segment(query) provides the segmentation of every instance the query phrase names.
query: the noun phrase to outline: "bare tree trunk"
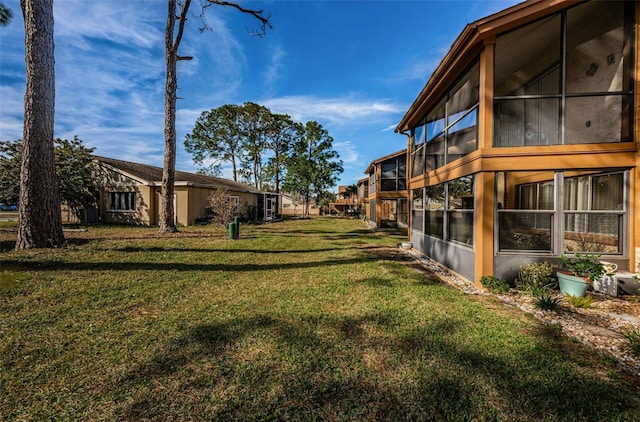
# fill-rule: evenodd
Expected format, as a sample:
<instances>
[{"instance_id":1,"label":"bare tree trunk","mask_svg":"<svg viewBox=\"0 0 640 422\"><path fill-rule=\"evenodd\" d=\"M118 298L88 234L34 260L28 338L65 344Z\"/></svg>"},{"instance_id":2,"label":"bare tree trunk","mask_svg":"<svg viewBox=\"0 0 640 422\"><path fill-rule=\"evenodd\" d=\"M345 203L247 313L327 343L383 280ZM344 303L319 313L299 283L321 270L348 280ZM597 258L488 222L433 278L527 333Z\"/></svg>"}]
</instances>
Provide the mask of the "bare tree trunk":
<instances>
[{"instance_id":1,"label":"bare tree trunk","mask_svg":"<svg viewBox=\"0 0 640 422\"><path fill-rule=\"evenodd\" d=\"M25 36L26 86L19 208L19 222L16 249L23 249L49 247L61 247L64 243L58 185L55 171L53 139L55 100L55 77L53 0L20 0L25 24Z\"/></svg>"},{"instance_id":2,"label":"bare tree trunk","mask_svg":"<svg viewBox=\"0 0 640 422\"><path fill-rule=\"evenodd\" d=\"M159 233L174 233L178 231L175 222L174 195L176 152L176 128L177 72L178 50L188 9L190 4L190 0L186 1L182 6L181 16L176 16L177 0L168 0L168 10L165 37L166 79L165 102L165 125L164 129L165 147L161 193L161 209L159 225ZM174 41L174 31L176 20L179 20L178 38Z\"/></svg>"},{"instance_id":3,"label":"bare tree trunk","mask_svg":"<svg viewBox=\"0 0 640 422\"><path fill-rule=\"evenodd\" d=\"M160 225L159 232L164 233L169 233L178 232L175 223L173 202L174 194L176 151L176 129L175 124L176 116L177 84L177 60L176 55L172 52L173 46L173 29L175 22L175 0L170 0L169 3L173 3L173 12L170 5L165 36L166 60L166 80L165 103L165 125L164 129L165 145L162 185Z\"/></svg>"}]
</instances>

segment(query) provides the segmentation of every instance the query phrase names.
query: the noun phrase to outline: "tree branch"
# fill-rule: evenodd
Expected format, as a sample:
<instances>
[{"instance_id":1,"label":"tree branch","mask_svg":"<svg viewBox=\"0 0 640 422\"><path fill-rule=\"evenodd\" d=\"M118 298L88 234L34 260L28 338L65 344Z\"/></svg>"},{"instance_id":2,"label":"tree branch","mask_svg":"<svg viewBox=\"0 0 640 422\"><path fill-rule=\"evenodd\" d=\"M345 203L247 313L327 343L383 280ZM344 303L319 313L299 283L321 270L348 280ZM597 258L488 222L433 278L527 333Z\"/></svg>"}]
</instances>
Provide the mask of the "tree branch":
<instances>
[{"instance_id":1,"label":"tree branch","mask_svg":"<svg viewBox=\"0 0 640 422\"><path fill-rule=\"evenodd\" d=\"M260 30L258 33L252 34L261 37L265 35L267 29L273 29L273 27L269 21L269 17L263 17L264 11L260 10L247 9L243 7L237 3L223 0L207 0L209 3L223 6L227 6L232 7L238 10L243 13L250 14L261 22Z\"/></svg>"},{"instance_id":2,"label":"tree branch","mask_svg":"<svg viewBox=\"0 0 640 422\"><path fill-rule=\"evenodd\" d=\"M179 48L184 31L184 27L187 19L187 14L189 10L190 6L191 0L185 0L185 1L181 8L181 12L179 17L177 18L179 21L178 29L178 33L175 40L172 49L177 58L178 48ZM178 60L182 60L179 57Z\"/></svg>"}]
</instances>

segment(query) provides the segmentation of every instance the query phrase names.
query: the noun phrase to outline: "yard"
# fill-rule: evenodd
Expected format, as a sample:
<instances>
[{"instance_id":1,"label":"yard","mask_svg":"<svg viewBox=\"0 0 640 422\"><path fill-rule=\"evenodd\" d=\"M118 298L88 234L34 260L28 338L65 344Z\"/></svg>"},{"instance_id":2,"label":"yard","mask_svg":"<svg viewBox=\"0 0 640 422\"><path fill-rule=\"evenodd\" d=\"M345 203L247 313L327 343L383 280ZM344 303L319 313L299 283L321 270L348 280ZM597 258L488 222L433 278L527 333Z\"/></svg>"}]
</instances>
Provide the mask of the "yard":
<instances>
[{"instance_id":1,"label":"yard","mask_svg":"<svg viewBox=\"0 0 640 422\"><path fill-rule=\"evenodd\" d=\"M12 251L16 233L0 225L0 420L497 420L640 420L640 380L617 369L614 362L597 354L524 313L487 298L465 295L422 269L394 246L405 238L391 232L370 232L359 220L315 219L242 227L240 240L229 240L225 229L202 226L185 228L176 236L158 236L157 228L89 227L88 231L67 232L68 247L60 250Z\"/></svg>"}]
</instances>

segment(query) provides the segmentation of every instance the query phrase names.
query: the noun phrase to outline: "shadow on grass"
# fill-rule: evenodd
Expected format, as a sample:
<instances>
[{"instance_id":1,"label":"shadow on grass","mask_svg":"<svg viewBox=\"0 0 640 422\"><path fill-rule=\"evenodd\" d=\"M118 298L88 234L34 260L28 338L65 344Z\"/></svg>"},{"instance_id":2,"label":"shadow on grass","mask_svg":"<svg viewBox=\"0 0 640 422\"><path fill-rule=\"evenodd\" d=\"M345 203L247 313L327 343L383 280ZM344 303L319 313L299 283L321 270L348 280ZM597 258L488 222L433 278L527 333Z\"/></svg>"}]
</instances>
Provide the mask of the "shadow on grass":
<instances>
[{"instance_id":1,"label":"shadow on grass","mask_svg":"<svg viewBox=\"0 0 640 422\"><path fill-rule=\"evenodd\" d=\"M399 314L382 312L357 316L307 316L299 320L263 315L232 318L228 321L194 326L158 348L152 360L135 365L113 388L128 391L134 386L157 384L180 386L171 395L159 388L148 388L136 399L118 410L125 419L165 417L171 413L184 415L192 408L193 400L181 401L179 394L187 394L198 403L198 415L205 419L362 420L632 420L637 417L638 393L636 388L621 389L619 384L602 378L586 363L580 367L575 363L576 353L566 339L551 331L541 333L533 347L516 349L514 354L495 355L472 343L455 341L449 334L466 329L452 318L418 324L403 332Z\"/></svg>"},{"instance_id":2,"label":"shadow on grass","mask_svg":"<svg viewBox=\"0 0 640 422\"><path fill-rule=\"evenodd\" d=\"M165 271L198 272L223 271L228 272L255 272L275 270L300 269L354 264L372 261L367 255L356 258L334 259L306 262L284 263L264 263L260 264L254 263L239 264L213 263L209 264L168 262L75 262L51 260L37 262L16 260L5 260L2 264L21 266L24 271L40 270L51 271Z\"/></svg>"}]
</instances>

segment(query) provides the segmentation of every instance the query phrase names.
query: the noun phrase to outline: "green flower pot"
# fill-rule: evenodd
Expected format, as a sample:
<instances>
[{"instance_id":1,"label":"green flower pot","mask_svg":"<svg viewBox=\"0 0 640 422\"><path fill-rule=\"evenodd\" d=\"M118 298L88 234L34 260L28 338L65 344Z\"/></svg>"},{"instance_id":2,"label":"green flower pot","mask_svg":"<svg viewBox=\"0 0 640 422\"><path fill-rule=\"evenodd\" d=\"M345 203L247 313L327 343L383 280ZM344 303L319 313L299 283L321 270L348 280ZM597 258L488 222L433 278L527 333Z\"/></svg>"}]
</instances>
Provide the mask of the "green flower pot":
<instances>
[{"instance_id":1,"label":"green flower pot","mask_svg":"<svg viewBox=\"0 0 640 422\"><path fill-rule=\"evenodd\" d=\"M575 276L571 274L561 272L557 272L557 276L559 284L560 290L564 295L570 295L578 297L584 297L588 288L590 284L585 278L581 277Z\"/></svg>"}]
</instances>

